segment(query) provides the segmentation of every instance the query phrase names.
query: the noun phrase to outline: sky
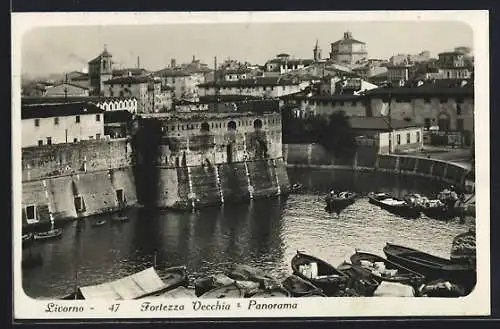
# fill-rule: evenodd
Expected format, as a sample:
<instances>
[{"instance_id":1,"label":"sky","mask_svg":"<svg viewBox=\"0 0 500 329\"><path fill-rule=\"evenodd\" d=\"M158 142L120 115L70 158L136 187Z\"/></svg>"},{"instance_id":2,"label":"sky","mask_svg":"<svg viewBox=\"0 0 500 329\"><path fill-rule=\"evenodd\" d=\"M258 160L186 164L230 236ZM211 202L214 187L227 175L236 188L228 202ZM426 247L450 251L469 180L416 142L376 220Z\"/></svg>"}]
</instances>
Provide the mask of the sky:
<instances>
[{"instance_id":1,"label":"sky","mask_svg":"<svg viewBox=\"0 0 500 329\"><path fill-rule=\"evenodd\" d=\"M186 24L127 26L87 26L43 27L30 30L23 35L21 49L21 70L23 75L37 76L83 69L89 60L99 55L105 45L113 56L113 60L124 67L136 67L138 55L141 67L151 70L161 69L169 65L172 57L179 63L189 63L194 56L213 68L215 55L220 63L223 59L229 58L261 65L279 53L285 52L296 58L312 58L312 50L317 39L324 58L329 56L330 44L342 38L345 31L350 31L355 39L365 42L369 58L381 58L386 59L398 53L415 54L427 49L434 58L439 52L452 50L458 46L473 47L473 31L469 26L461 22L430 21L386 22L350 22L288 23L266 23Z\"/></svg>"}]
</instances>

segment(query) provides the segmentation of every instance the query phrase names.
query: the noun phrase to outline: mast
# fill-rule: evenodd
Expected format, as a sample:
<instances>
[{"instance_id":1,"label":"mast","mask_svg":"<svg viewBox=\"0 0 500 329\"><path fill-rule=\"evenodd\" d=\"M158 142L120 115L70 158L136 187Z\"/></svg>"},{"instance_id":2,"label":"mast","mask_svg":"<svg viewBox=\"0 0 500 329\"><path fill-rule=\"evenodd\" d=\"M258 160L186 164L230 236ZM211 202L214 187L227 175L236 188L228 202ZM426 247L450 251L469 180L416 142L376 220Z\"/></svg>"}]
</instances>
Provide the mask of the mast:
<instances>
[{"instance_id":1,"label":"mast","mask_svg":"<svg viewBox=\"0 0 500 329\"><path fill-rule=\"evenodd\" d=\"M66 72L65 77L65 79L64 94L65 95L64 98L65 103L67 103L67 94L68 90L67 86L68 82L68 76Z\"/></svg>"},{"instance_id":2,"label":"mast","mask_svg":"<svg viewBox=\"0 0 500 329\"><path fill-rule=\"evenodd\" d=\"M389 135L389 154L392 153L392 124L391 105L392 102L391 99L391 94L389 91L389 98L388 103L389 101L388 108L388 117Z\"/></svg>"}]
</instances>

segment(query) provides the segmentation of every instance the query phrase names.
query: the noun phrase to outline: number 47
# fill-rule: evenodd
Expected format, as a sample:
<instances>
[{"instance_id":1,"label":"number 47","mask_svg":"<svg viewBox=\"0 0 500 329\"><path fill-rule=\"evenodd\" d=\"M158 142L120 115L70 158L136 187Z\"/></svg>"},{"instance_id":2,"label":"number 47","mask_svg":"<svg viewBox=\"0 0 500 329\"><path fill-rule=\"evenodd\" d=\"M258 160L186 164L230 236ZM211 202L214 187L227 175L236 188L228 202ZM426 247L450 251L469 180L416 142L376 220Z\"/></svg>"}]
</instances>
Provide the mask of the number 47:
<instances>
[{"instance_id":1,"label":"number 47","mask_svg":"<svg viewBox=\"0 0 500 329\"><path fill-rule=\"evenodd\" d=\"M120 304L113 304L107 309L112 312L117 312L119 308Z\"/></svg>"}]
</instances>

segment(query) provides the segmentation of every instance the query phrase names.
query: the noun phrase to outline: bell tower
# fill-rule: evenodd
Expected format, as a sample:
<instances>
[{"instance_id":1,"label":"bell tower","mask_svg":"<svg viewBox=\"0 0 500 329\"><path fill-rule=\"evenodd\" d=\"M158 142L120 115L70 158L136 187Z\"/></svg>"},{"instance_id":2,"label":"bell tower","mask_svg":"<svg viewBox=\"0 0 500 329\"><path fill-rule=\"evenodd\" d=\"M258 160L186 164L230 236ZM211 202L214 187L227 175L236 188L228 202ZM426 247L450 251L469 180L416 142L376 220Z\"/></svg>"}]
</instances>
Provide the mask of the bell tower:
<instances>
[{"instance_id":1,"label":"bell tower","mask_svg":"<svg viewBox=\"0 0 500 329\"><path fill-rule=\"evenodd\" d=\"M321 49L320 49L318 44L318 40L316 40L316 42L315 46L313 50L313 55L314 61L317 61L321 60Z\"/></svg>"}]
</instances>

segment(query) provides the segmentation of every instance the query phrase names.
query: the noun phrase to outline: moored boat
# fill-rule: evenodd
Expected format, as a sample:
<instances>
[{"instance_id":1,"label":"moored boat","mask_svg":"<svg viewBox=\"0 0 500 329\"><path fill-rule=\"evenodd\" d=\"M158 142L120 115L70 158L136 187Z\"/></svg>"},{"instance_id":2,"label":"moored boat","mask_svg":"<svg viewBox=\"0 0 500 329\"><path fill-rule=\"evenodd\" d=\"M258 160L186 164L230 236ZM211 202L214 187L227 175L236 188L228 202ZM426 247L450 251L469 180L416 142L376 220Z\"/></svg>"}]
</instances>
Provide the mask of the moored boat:
<instances>
[{"instance_id":1,"label":"moored boat","mask_svg":"<svg viewBox=\"0 0 500 329\"><path fill-rule=\"evenodd\" d=\"M261 290L252 296L252 298L268 298L285 297L289 297L292 295L286 289L278 287L269 289L263 290Z\"/></svg>"},{"instance_id":2,"label":"moored boat","mask_svg":"<svg viewBox=\"0 0 500 329\"><path fill-rule=\"evenodd\" d=\"M104 225L104 223L105 225L107 221L105 219L101 219L101 220L96 221L91 224L93 228L94 227L99 227Z\"/></svg>"},{"instance_id":3,"label":"moored boat","mask_svg":"<svg viewBox=\"0 0 500 329\"><path fill-rule=\"evenodd\" d=\"M203 294L198 298L203 299L212 299L233 298L243 298L245 293L243 289L241 289L236 283L232 283L227 285L213 289Z\"/></svg>"},{"instance_id":4,"label":"moored boat","mask_svg":"<svg viewBox=\"0 0 500 329\"><path fill-rule=\"evenodd\" d=\"M183 299L181 298L193 299L197 298L194 288L187 288L183 286L181 286L176 288L156 296L154 296L154 298L163 299L161 298L168 299Z\"/></svg>"},{"instance_id":5,"label":"moored boat","mask_svg":"<svg viewBox=\"0 0 500 329\"><path fill-rule=\"evenodd\" d=\"M114 216L113 215L112 220L115 222L125 222L129 220L129 217L126 215L122 214L118 214Z\"/></svg>"},{"instance_id":6,"label":"moored boat","mask_svg":"<svg viewBox=\"0 0 500 329\"><path fill-rule=\"evenodd\" d=\"M356 252L350 257L354 270L365 273L371 276L380 283L383 281L392 282L397 282L403 284L409 285L416 288L422 284L426 278L421 274L404 267L389 260L377 255L365 252L361 252L356 250Z\"/></svg>"},{"instance_id":7,"label":"moored boat","mask_svg":"<svg viewBox=\"0 0 500 329\"><path fill-rule=\"evenodd\" d=\"M283 287L290 293L292 297L303 297L312 293L323 294L321 288L317 287L311 283L295 275L291 275L285 279L282 283Z\"/></svg>"},{"instance_id":8,"label":"moored boat","mask_svg":"<svg viewBox=\"0 0 500 329\"><path fill-rule=\"evenodd\" d=\"M440 279L445 280L449 280L453 282L464 286L468 291L472 290L476 283L476 271L475 267L467 263L455 263L450 260L436 256L414 249L394 244L386 243L383 250L388 259L393 262L401 265L416 272L423 274L427 282Z\"/></svg>"},{"instance_id":9,"label":"moored boat","mask_svg":"<svg viewBox=\"0 0 500 329\"><path fill-rule=\"evenodd\" d=\"M335 212L338 214L351 205L355 203L356 199L356 194L348 191L344 191L337 194L331 193L326 196L326 210L330 212Z\"/></svg>"},{"instance_id":10,"label":"moored boat","mask_svg":"<svg viewBox=\"0 0 500 329\"><path fill-rule=\"evenodd\" d=\"M378 288L380 282L376 280L368 273L362 272L355 270L352 264L344 262L336 268L341 271L350 277L347 287L353 289L362 296L373 296L374 291Z\"/></svg>"},{"instance_id":11,"label":"moored boat","mask_svg":"<svg viewBox=\"0 0 500 329\"><path fill-rule=\"evenodd\" d=\"M140 299L153 296L157 296L174 289L187 283L187 276L185 267L174 267L163 270L165 274L160 278L154 267L150 267L140 272L109 282L105 282L100 284L82 287L79 287L76 292L69 294L61 299L68 300L74 299L81 300L92 300L96 299L113 300L131 300Z\"/></svg>"},{"instance_id":12,"label":"moored boat","mask_svg":"<svg viewBox=\"0 0 500 329\"><path fill-rule=\"evenodd\" d=\"M320 288L328 296L332 296L341 289L345 288L349 278L346 274L338 270L332 265L316 257L297 251L297 254L291 259L291 266L294 274L299 277L310 282L315 286Z\"/></svg>"},{"instance_id":13,"label":"moored boat","mask_svg":"<svg viewBox=\"0 0 500 329\"><path fill-rule=\"evenodd\" d=\"M385 210L393 214L406 218L415 219L419 217L421 213L420 208L402 199L394 197L392 195L385 193L376 193L370 192L368 195L369 203L376 205Z\"/></svg>"},{"instance_id":14,"label":"moored boat","mask_svg":"<svg viewBox=\"0 0 500 329\"><path fill-rule=\"evenodd\" d=\"M60 228L56 228L58 229L52 229L48 231L44 232L40 232L36 233L33 234L33 239L36 240L47 240L56 239L61 237L63 233L63 230Z\"/></svg>"}]
</instances>

